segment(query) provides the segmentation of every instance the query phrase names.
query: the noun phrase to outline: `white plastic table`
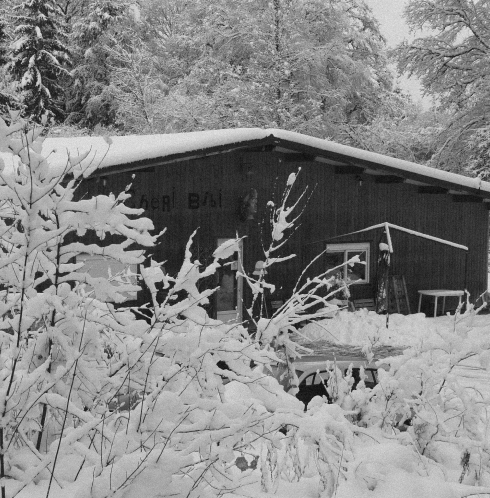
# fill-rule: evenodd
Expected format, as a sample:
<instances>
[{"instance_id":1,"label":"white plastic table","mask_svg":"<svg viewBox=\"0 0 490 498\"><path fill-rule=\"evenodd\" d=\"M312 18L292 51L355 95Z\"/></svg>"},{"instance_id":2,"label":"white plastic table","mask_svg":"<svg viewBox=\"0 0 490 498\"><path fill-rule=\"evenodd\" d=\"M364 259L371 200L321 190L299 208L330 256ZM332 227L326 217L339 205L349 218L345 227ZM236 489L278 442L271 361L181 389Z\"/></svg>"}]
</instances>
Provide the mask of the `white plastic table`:
<instances>
[{"instance_id":1,"label":"white plastic table","mask_svg":"<svg viewBox=\"0 0 490 498\"><path fill-rule=\"evenodd\" d=\"M427 296L431 296L435 298L434 303L434 317L436 317L437 311L437 301L439 297L443 297L443 302L442 313L444 316L445 307L445 303L446 297L459 297L459 306L461 303L461 299L465 292L461 290L446 290L418 290L419 296L418 312L420 313L422 300L423 295Z\"/></svg>"}]
</instances>

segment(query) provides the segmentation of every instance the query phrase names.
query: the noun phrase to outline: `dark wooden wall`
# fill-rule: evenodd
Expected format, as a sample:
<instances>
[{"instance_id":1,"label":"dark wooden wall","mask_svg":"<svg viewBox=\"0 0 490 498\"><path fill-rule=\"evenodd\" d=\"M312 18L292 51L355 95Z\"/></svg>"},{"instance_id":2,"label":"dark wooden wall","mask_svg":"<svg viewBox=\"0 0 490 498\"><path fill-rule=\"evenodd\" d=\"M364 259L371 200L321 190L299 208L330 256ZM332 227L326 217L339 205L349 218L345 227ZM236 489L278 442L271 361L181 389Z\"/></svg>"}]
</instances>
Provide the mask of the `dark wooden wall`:
<instances>
[{"instance_id":1,"label":"dark wooden wall","mask_svg":"<svg viewBox=\"0 0 490 498\"><path fill-rule=\"evenodd\" d=\"M145 208L145 215L151 218L159 231L167 226L167 231L154 253L155 260L166 260L166 269L172 273L177 270L183 257L185 244L193 231L198 229L194 242L194 254L203 263L208 262L219 238L244 236L244 264L246 272L252 272L256 261L263 259L262 246L270 243L270 231L266 205L269 200L279 203L289 173L302 169L291 195L292 200L308 188L309 198L295 233L280 255L295 253L298 257L271 269L269 277L277 286L277 298L285 298L293 287L304 265L324 248L330 238L386 221L470 247L465 275L465 253L460 250L393 230L392 234L394 250L392 272L405 275L412 311L416 311L419 289L464 289L465 283L474 300L487 287L488 212L483 203L455 202L451 195L419 193L417 185L402 183L377 183L372 175L339 174L333 166L317 162L290 162L290 156L272 152L241 151L172 163L134 172L106 172L106 186L100 178L88 180L79 192L91 194L118 192L131 182L131 174L137 175L133 181L131 206ZM371 281L375 276L377 248L382 232L378 230L335 240L335 242L371 242ZM258 211L254 220L240 221L238 214L239 202L252 187L258 191ZM322 272L323 264L321 259L311 270ZM361 293L367 289L358 286L353 292Z\"/></svg>"}]
</instances>

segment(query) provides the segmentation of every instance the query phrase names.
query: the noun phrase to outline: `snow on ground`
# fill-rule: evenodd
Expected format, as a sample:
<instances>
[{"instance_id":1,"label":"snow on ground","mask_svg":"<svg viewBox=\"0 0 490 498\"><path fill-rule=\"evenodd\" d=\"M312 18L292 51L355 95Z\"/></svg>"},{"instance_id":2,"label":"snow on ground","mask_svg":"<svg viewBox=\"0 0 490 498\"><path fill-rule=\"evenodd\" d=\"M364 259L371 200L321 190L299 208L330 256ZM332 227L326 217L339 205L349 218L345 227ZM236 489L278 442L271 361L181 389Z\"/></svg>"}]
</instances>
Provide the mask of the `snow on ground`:
<instances>
[{"instance_id":1,"label":"snow on ground","mask_svg":"<svg viewBox=\"0 0 490 498\"><path fill-rule=\"evenodd\" d=\"M371 432L362 445L357 447L354 457L357 462L356 474L365 478L342 481L333 496L337 498L451 498L467 496L476 496L488 498L489 494L477 494L479 489L466 485L457 483L461 474L461 451L453 446L441 444L439 448L439 461L444 463L444 471L418 452L407 432L405 445L397 444L381 433ZM470 315L456 318L450 315L434 318L427 318L421 313L407 316L396 314L390 315L387 328L386 317L367 310L353 312L341 311L330 319L308 324L301 329L304 343L319 344L319 349L351 351L362 347L368 342L390 352L395 345L399 350L429 340L458 321L458 327L467 327L477 336L490 335L490 314ZM244 487L237 496L246 498L318 498L319 477L304 477L298 482L288 482L282 479L275 494L261 491L260 482ZM463 384L474 387L490 397L490 373L472 360L467 360L464 365L456 368L459 376L464 380ZM364 480L365 486L358 483ZM233 495L224 495L229 498Z\"/></svg>"},{"instance_id":2,"label":"snow on ground","mask_svg":"<svg viewBox=\"0 0 490 498\"><path fill-rule=\"evenodd\" d=\"M383 346L406 347L414 345L434 334L440 329L444 329L450 324L454 323L455 317L447 315L435 318L426 318L425 314L419 313L406 316L401 314L379 315L374 312L365 309L354 312L340 311L332 318L310 323L301 329L301 334L312 343L326 341L336 345L363 346L368 342L375 346ZM483 314L464 318L462 322L475 329L475 333L484 334L490 334L490 314Z\"/></svg>"},{"instance_id":3,"label":"snow on ground","mask_svg":"<svg viewBox=\"0 0 490 498\"><path fill-rule=\"evenodd\" d=\"M456 317L450 314L429 319L422 313L409 315L393 314L389 316L388 321L386 315L379 315L374 312L364 309L354 312L340 311L330 319L309 323L301 329L302 336L298 342L306 344L317 354L321 351L350 351L359 354L360 348L371 343L378 359L395 354L404 348L418 344L422 341L426 341L448 327L455 326L455 321L458 320L458 326L465 326L471 329L470 337L490 337L490 313ZM466 385L473 385L486 394L490 395L490 373L478 363L476 359L469 359L456 369L460 377L467 380Z\"/></svg>"},{"instance_id":4,"label":"snow on ground","mask_svg":"<svg viewBox=\"0 0 490 498\"><path fill-rule=\"evenodd\" d=\"M476 496L477 488L457 484L457 479L461 471L459 450L452 451L449 447L440 448L446 462L444 473L414 449L414 444L407 438L406 445L394 444L385 435L372 433L362 445L356 448L355 465L357 475L365 475L365 486L358 484L363 480L355 479L343 481L335 491L335 498L452 498L466 496ZM386 317L366 310L354 312L341 311L330 319L306 325L301 331L302 335L310 341L338 347L360 347L368 342L379 347L394 346L402 348L428 340L444 328L455 323L454 315L427 319L424 314L402 315L390 315L387 327ZM275 493L261 491L259 470L247 470L251 475L257 477L257 481L232 494L225 494L224 498L318 498L319 474L310 477L305 474L300 481L288 482L282 478ZM80 457L73 456L73 461L65 460L58 472L58 480L66 479L63 490L54 485L49 496L53 498L88 496L81 488L90 488L91 475L81 476L78 481L70 483L80 466ZM490 395L490 372L469 360L465 365L458 368L458 373L468 386L473 386ZM472 329L472 333L480 336L490 334L490 314L464 316L458 326L465 325ZM18 494L18 498L40 498L46 496L48 480L44 479L34 484L30 484ZM447 475L453 475L452 483L447 482ZM482 498L490 495L480 494Z\"/></svg>"}]
</instances>

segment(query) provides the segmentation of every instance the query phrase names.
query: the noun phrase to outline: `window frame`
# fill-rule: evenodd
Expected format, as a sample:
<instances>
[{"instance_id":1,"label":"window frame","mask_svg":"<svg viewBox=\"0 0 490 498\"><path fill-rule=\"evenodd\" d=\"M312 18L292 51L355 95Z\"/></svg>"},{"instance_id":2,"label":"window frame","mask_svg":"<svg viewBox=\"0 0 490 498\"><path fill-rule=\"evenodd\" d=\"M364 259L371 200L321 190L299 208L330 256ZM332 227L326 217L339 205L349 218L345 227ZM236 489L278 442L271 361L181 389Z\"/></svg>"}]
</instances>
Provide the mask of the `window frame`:
<instances>
[{"instance_id":1,"label":"window frame","mask_svg":"<svg viewBox=\"0 0 490 498\"><path fill-rule=\"evenodd\" d=\"M371 242L354 242L352 243L342 243L326 244L326 253L344 253L344 263L342 272L344 280L347 280L347 263L348 259L347 255L349 252L360 251L366 251L366 261L365 268L366 266L365 279L350 282L350 285L370 284L370 264Z\"/></svg>"}]
</instances>

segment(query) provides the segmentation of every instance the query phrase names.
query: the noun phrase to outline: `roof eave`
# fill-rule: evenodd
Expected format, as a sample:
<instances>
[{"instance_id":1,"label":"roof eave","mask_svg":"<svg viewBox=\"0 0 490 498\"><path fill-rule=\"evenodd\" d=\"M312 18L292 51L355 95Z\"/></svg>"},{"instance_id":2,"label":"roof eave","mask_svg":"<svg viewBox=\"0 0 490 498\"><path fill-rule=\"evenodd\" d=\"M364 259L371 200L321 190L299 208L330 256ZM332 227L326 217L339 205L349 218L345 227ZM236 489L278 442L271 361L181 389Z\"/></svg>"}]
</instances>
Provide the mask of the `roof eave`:
<instances>
[{"instance_id":1,"label":"roof eave","mask_svg":"<svg viewBox=\"0 0 490 498\"><path fill-rule=\"evenodd\" d=\"M242 149L259 148L270 146L277 146L281 140L271 134L264 138L231 143L210 147L192 150L160 157L110 166L95 170L92 176L104 176L124 172L145 169L165 164L210 156L223 153L227 153Z\"/></svg>"},{"instance_id":2,"label":"roof eave","mask_svg":"<svg viewBox=\"0 0 490 498\"><path fill-rule=\"evenodd\" d=\"M422 183L431 186L437 186L453 191L477 196L490 201L490 192L443 179L425 175L417 172L402 169L375 161L354 157L350 155L323 149L277 137L270 133L264 138L240 141L209 147L201 148L159 157L104 167L95 171L92 176L104 176L123 172L140 170L180 161L205 157L217 154L232 152L238 150L260 148L270 146L280 147L310 156L319 157L339 162L369 170L378 170L384 174L398 176L404 179Z\"/></svg>"},{"instance_id":3,"label":"roof eave","mask_svg":"<svg viewBox=\"0 0 490 498\"><path fill-rule=\"evenodd\" d=\"M281 139L276 139L278 146L294 150L307 155L312 155L336 161L343 162L347 165L357 166L367 170L379 170L386 174L402 177L407 180L411 180L433 186L439 186L454 191L458 191L464 194L469 194L478 196L490 200L490 192L453 182L425 175L415 172L404 170L377 162L367 160L353 157L346 154L330 151L320 149L306 145Z\"/></svg>"}]
</instances>

